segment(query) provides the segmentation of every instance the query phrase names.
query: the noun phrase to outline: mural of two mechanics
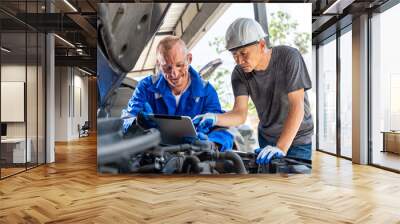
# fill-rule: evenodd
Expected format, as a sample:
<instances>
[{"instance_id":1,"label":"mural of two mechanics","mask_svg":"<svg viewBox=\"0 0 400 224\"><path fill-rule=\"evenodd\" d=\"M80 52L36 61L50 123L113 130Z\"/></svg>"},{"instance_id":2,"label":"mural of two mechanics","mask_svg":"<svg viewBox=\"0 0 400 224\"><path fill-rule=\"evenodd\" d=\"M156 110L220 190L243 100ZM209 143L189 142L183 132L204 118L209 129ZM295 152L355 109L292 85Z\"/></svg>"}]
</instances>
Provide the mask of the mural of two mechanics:
<instances>
[{"instance_id":1,"label":"mural of two mechanics","mask_svg":"<svg viewBox=\"0 0 400 224\"><path fill-rule=\"evenodd\" d=\"M313 125L312 107L308 95L313 85L308 70L311 41L310 37L311 27L304 32L299 32L299 23L311 24L311 4L215 3L103 3L99 5L98 28L98 77L99 97L98 120L98 169L99 173L160 174L210 174L311 173ZM297 10L300 6L306 10ZM300 17L304 22L295 19Z\"/></svg>"}]
</instances>

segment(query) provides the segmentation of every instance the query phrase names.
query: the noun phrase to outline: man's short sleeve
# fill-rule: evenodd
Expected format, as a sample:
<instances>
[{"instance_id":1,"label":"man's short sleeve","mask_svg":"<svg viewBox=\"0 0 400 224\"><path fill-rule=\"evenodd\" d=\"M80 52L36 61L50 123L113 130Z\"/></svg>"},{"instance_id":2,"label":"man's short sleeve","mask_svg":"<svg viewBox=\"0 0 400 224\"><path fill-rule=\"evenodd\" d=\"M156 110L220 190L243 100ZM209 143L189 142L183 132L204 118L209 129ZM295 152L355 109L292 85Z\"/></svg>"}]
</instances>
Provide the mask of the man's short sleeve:
<instances>
[{"instance_id":1,"label":"man's short sleeve","mask_svg":"<svg viewBox=\"0 0 400 224\"><path fill-rule=\"evenodd\" d=\"M246 83L247 81L244 76L244 73L239 70L238 66L236 66L233 71L232 74L231 79L233 92L235 97L243 95L248 96L249 94L248 84Z\"/></svg>"},{"instance_id":2,"label":"man's short sleeve","mask_svg":"<svg viewBox=\"0 0 400 224\"><path fill-rule=\"evenodd\" d=\"M302 56L298 50L293 48L291 48L288 53L287 64L287 92L289 93L303 88L304 90L305 91L311 88L312 84L310 78L307 68Z\"/></svg>"}]
</instances>

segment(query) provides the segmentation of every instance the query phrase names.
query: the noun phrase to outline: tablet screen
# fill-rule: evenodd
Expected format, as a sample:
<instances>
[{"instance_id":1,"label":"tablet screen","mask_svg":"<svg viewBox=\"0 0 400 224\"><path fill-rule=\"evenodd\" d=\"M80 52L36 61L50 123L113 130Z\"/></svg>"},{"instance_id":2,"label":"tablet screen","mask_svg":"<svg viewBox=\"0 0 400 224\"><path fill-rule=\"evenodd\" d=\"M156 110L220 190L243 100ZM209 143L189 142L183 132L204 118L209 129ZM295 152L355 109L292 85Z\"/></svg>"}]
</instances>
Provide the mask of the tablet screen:
<instances>
[{"instance_id":1,"label":"tablet screen","mask_svg":"<svg viewBox=\"0 0 400 224\"><path fill-rule=\"evenodd\" d=\"M162 143L165 144L180 144L184 143L183 140L184 137L197 137L197 133L190 117L186 116L178 116L164 115L156 114L152 115L152 119L156 122L159 128L158 128L161 133Z\"/></svg>"}]
</instances>

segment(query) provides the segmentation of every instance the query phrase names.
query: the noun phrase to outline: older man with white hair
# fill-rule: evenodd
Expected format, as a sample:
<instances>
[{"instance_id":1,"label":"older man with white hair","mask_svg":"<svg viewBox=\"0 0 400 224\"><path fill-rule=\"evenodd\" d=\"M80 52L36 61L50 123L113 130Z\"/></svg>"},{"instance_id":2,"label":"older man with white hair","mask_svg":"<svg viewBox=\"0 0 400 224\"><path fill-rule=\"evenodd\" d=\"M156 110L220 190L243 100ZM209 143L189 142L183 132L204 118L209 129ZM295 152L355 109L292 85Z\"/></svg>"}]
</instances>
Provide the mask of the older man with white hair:
<instances>
[{"instance_id":1,"label":"older man with white hair","mask_svg":"<svg viewBox=\"0 0 400 224\"><path fill-rule=\"evenodd\" d=\"M167 36L160 41L156 51L157 59L156 64L158 72L156 74L148 76L139 82L127 106L122 112L122 117L125 120L124 125L125 130L128 129L140 111L151 113L171 115L188 116L192 118L199 114L210 113L217 114L223 112L216 92L213 86L208 82L202 79L198 72L190 66L192 59L192 55L188 50L184 42L178 36ZM208 140L217 144L219 151L231 150L233 146L233 136L225 129L198 129L201 138L204 140L205 134L208 135Z\"/></svg>"}]
</instances>

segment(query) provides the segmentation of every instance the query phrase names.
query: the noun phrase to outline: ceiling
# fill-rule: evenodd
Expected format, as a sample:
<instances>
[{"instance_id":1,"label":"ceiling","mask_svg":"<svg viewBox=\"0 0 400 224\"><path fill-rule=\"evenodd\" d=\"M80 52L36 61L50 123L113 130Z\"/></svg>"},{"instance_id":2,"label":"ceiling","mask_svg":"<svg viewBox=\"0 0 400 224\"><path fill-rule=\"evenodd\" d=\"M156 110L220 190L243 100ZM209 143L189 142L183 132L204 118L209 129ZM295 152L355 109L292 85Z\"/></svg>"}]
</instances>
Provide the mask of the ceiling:
<instances>
[{"instance_id":1,"label":"ceiling","mask_svg":"<svg viewBox=\"0 0 400 224\"><path fill-rule=\"evenodd\" d=\"M363 13L368 10L373 10L388 1L386 0L294 0L290 1L274 0L269 0L270 3L312 3L312 31L313 43L315 44L323 39L328 37L335 33L337 28L342 28L351 23L353 17ZM130 77L141 76L154 72L155 72L155 54L149 52L155 52L155 49L160 39L165 35L169 34L182 35L182 32L186 32L185 28L180 30L180 26L193 22L196 16L202 12L206 4L186 3L172 3L170 8L166 15L162 26L150 42L146 46L142 53L133 70L128 74ZM221 12L213 11L212 13L221 15L229 3L220 3L220 5L225 5L225 8L220 6L219 11ZM201 34L201 28L196 31ZM193 40L195 35L191 36ZM192 40L184 42L193 42ZM211 21L205 21L209 23Z\"/></svg>"},{"instance_id":2,"label":"ceiling","mask_svg":"<svg viewBox=\"0 0 400 224\"><path fill-rule=\"evenodd\" d=\"M156 48L160 40L167 35L171 35L175 34L175 29L178 23L181 18L183 13L187 7L189 3L172 3L169 8L164 19L163 23L156 34L146 46L139 58L134 68L133 68L132 72L138 71L139 72L147 72L153 70L156 59L154 53L150 53L156 51Z\"/></svg>"},{"instance_id":3,"label":"ceiling","mask_svg":"<svg viewBox=\"0 0 400 224\"><path fill-rule=\"evenodd\" d=\"M13 50L18 56L34 53L35 43L31 43L28 37L28 47L25 53L25 42L24 33L26 28L30 31L53 32L62 38L55 37L56 65L71 65L80 66L94 72L96 71L97 19L97 3L110 2L122 2L120 1L88 0L51 0L50 7L46 7L45 0L0 0L0 22L2 30L2 44ZM154 71L155 55L149 52L154 52L159 41L163 36L173 34L180 36L190 45L198 39L206 25L212 24L215 18L207 18L211 15L220 16L229 4L226 0L219 3L172 3L169 8L158 31L146 46L132 71L133 75L140 75L144 72ZM312 3L312 35L314 44L335 32L339 20L351 22L351 18L367 10L373 10L389 0L295 0L289 1L271 0L267 2L281 3L285 2L298 3ZM345 26L347 22L341 22L339 26ZM136 1L123 1L127 3Z\"/></svg>"},{"instance_id":4,"label":"ceiling","mask_svg":"<svg viewBox=\"0 0 400 224\"><path fill-rule=\"evenodd\" d=\"M96 8L99 1L93 0L51 0L47 6L44 0L1 0L0 5L0 21L2 33L2 46L5 46L12 51L6 56L14 61L22 60L26 54L30 58L35 55L36 50L36 33L53 32L58 35L55 38L55 45L56 65L74 64L95 74L96 68L96 51L97 39L96 35L97 13ZM25 42L25 30L27 33L27 46ZM44 46L40 43L39 48Z\"/></svg>"},{"instance_id":5,"label":"ceiling","mask_svg":"<svg viewBox=\"0 0 400 224\"><path fill-rule=\"evenodd\" d=\"M215 18L222 14L224 10L231 4L229 3L210 3L206 4L200 3L172 3L168 9L162 24L152 39L147 44L140 56L135 66L128 75L131 78L145 75L155 72L156 55L154 53L159 42L163 38L167 35L176 35L181 37L190 48L201 36L205 34L204 30L206 26L210 26L215 20Z\"/></svg>"}]
</instances>

